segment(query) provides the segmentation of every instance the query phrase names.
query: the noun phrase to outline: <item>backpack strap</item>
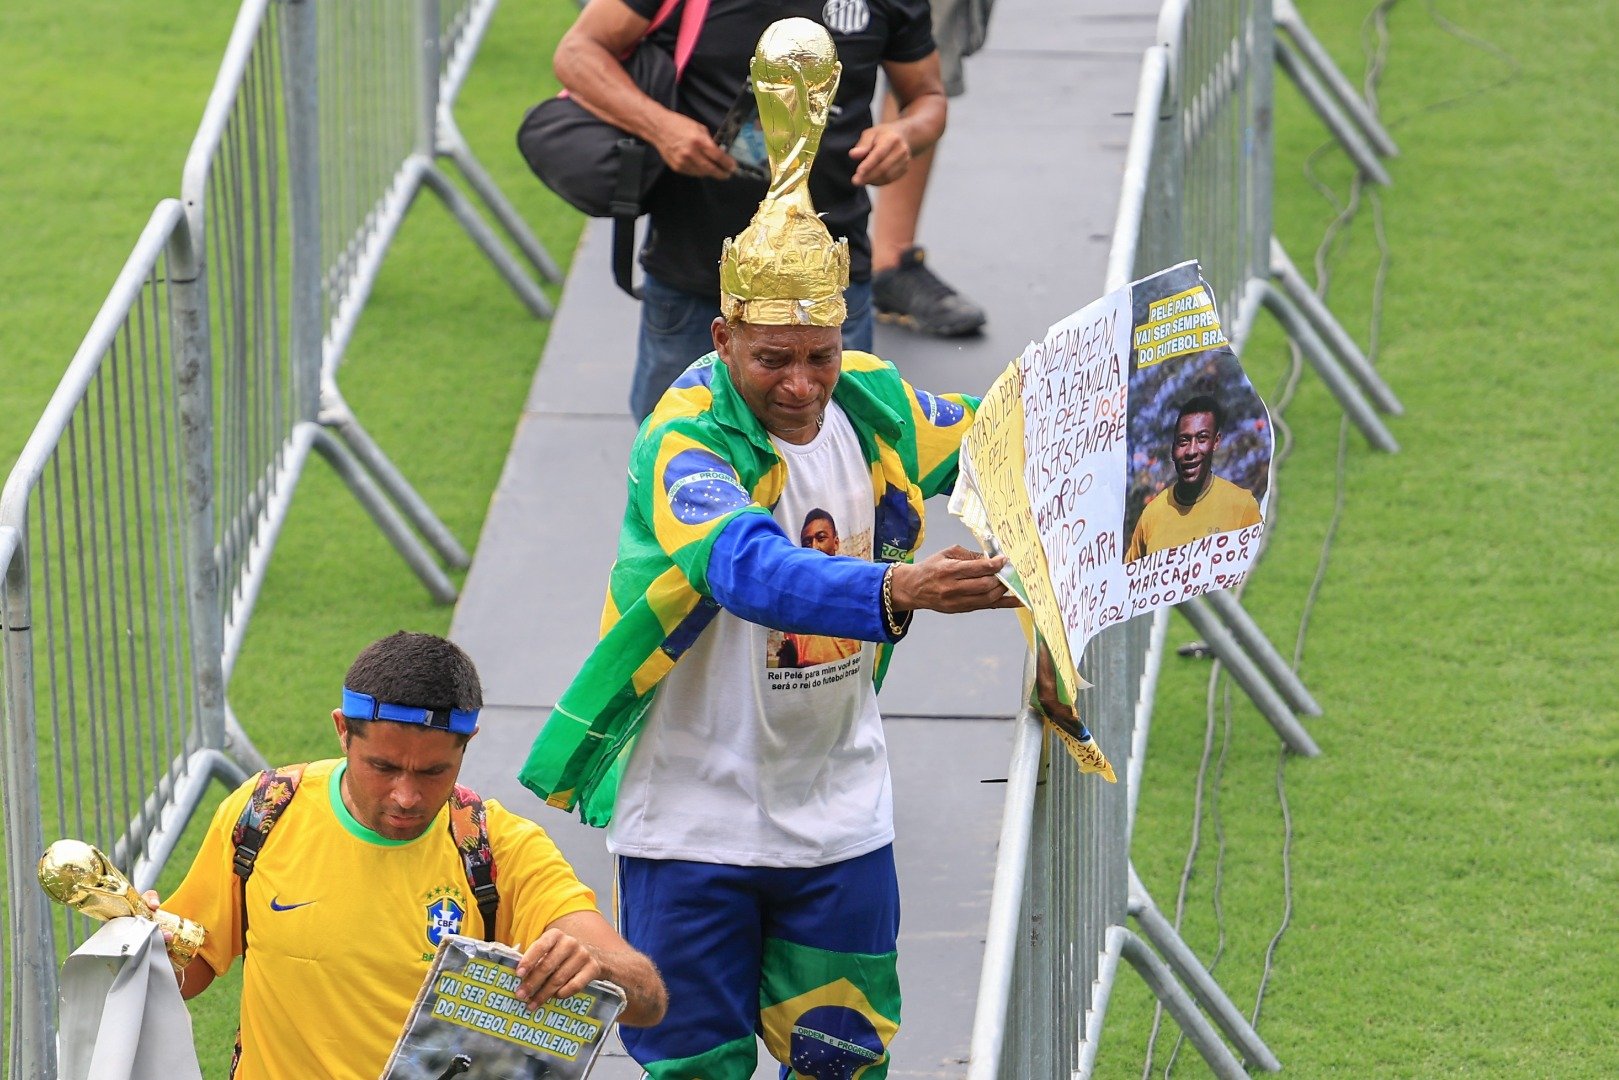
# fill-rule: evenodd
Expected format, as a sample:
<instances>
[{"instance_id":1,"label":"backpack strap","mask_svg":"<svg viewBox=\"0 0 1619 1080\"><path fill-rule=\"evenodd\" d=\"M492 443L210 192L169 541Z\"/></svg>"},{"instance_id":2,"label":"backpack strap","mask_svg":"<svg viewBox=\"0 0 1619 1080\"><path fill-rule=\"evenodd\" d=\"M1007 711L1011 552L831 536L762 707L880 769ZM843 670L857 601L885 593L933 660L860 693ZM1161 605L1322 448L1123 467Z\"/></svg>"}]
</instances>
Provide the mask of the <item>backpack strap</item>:
<instances>
[{"instance_id":1,"label":"backpack strap","mask_svg":"<svg viewBox=\"0 0 1619 1080\"><path fill-rule=\"evenodd\" d=\"M235 848L232 871L245 883L251 875L260 849L297 789L307 764L303 763L264 770L259 774L253 791L242 811L232 832L232 842Z\"/></svg>"},{"instance_id":2,"label":"backpack strap","mask_svg":"<svg viewBox=\"0 0 1619 1080\"><path fill-rule=\"evenodd\" d=\"M245 956L248 915L245 892L246 884L253 872L256 860L265 841L294 795L302 778L306 763L267 769L259 774L252 793L238 818L232 833L234 852L232 870L242 883L238 893L243 955Z\"/></svg>"},{"instance_id":3,"label":"backpack strap","mask_svg":"<svg viewBox=\"0 0 1619 1080\"><path fill-rule=\"evenodd\" d=\"M664 0L644 31L640 40L644 40L668 21L677 7L681 7L681 16L678 25L674 58L678 80L689 62L706 18L710 0Z\"/></svg>"},{"instance_id":4,"label":"backpack strap","mask_svg":"<svg viewBox=\"0 0 1619 1080\"><path fill-rule=\"evenodd\" d=\"M486 809L480 796L473 789L457 784L452 792L449 803L449 828L483 922L485 941L495 941L499 897L496 882L497 873L489 838Z\"/></svg>"},{"instance_id":5,"label":"backpack strap","mask_svg":"<svg viewBox=\"0 0 1619 1080\"><path fill-rule=\"evenodd\" d=\"M617 182L610 206L613 228L611 265L615 282L622 291L638 300L642 298L641 289L633 283L635 223L643 211L640 202L642 179L647 170L660 164L655 151L638 139L626 136L617 142L618 164Z\"/></svg>"},{"instance_id":6,"label":"backpack strap","mask_svg":"<svg viewBox=\"0 0 1619 1080\"><path fill-rule=\"evenodd\" d=\"M683 74L693 54L705 21L709 5L709 0L685 0L678 31L674 55L677 82Z\"/></svg>"},{"instance_id":7,"label":"backpack strap","mask_svg":"<svg viewBox=\"0 0 1619 1080\"><path fill-rule=\"evenodd\" d=\"M239 920L241 928L241 951L245 961L247 945L248 911L245 889L263 844L299 786L307 764L302 763L265 770L259 774L252 793L238 818L231 837L234 848L232 871L240 880L238 895ZM241 1031L238 1027L227 1077L235 1078L241 1057Z\"/></svg>"}]
</instances>

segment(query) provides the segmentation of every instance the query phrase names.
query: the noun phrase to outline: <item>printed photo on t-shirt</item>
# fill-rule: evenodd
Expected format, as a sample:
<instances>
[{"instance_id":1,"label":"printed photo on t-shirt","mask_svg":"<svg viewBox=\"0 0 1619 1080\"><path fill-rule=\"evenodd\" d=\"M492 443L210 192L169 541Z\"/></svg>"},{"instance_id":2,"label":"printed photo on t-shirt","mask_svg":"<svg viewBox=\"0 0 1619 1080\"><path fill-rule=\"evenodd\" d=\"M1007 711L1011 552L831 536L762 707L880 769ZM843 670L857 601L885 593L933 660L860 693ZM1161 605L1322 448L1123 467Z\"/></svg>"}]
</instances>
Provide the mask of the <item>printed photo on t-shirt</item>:
<instances>
[{"instance_id":1,"label":"printed photo on t-shirt","mask_svg":"<svg viewBox=\"0 0 1619 1080\"><path fill-rule=\"evenodd\" d=\"M766 647L766 667L773 669L799 669L818 668L860 655L863 642L855 639L775 631L770 631ZM835 519L829 511L816 507L806 514L799 533L800 547L815 549L827 555L842 555L871 560L871 530L864 529L850 536L841 536ZM859 665L844 665L852 673ZM786 685L781 680L772 685Z\"/></svg>"}]
</instances>

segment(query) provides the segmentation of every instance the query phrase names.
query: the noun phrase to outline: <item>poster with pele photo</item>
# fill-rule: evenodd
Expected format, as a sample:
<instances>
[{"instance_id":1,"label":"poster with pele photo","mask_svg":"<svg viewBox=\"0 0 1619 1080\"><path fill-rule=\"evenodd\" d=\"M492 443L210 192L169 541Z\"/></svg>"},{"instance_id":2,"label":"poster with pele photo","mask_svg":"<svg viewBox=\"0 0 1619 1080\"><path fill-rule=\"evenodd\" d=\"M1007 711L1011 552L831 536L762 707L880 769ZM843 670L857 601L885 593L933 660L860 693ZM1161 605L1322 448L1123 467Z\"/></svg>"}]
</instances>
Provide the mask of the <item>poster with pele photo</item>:
<instances>
[{"instance_id":1,"label":"poster with pele photo","mask_svg":"<svg viewBox=\"0 0 1619 1080\"><path fill-rule=\"evenodd\" d=\"M609 1030L626 1003L620 988L598 980L570 998L552 1000L530 1007L512 995L519 982L515 972L521 953L506 946L457 935L446 935L380 1080L578 1080L587 1076Z\"/></svg>"},{"instance_id":2,"label":"poster with pele photo","mask_svg":"<svg viewBox=\"0 0 1619 1080\"><path fill-rule=\"evenodd\" d=\"M1241 585L1263 542L1273 440L1269 416L1224 333L1211 289L1195 261L1186 261L1115 289L1052 326L1000 375L983 397L962 446L959 480L950 504L988 552L1005 554L1014 573L1005 574L1047 647L1065 702L1087 684L1078 666L1090 641L1108 627L1211 591ZM1070 748L1083 770L1112 777L1103 750L1076 731Z\"/></svg>"}]
</instances>

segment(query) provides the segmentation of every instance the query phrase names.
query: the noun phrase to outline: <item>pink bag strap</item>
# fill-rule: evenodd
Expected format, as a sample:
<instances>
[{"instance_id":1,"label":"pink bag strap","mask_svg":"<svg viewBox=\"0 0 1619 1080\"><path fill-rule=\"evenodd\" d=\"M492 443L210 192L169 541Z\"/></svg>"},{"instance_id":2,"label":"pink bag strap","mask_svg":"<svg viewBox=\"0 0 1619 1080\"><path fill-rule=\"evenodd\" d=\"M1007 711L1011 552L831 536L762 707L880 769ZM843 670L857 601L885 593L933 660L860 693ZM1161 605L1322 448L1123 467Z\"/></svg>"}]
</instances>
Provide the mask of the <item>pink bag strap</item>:
<instances>
[{"instance_id":1,"label":"pink bag strap","mask_svg":"<svg viewBox=\"0 0 1619 1080\"><path fill-rule=\"evenodd\" d=\"M663 0L659 10L655 13L642 38L648 36L666 22L676 7L680 4L681 0Z\"/></svg>"},{"instance_id":2,"label":"pink bag strap","mask_svg":"<svg viewBox=\"0 0 1619 1080\"><path fill-rule=\"evenodd\" d=\"M685 4L681 17L677 38L674 58L677 83L695 48L709 5L709 0L684 0ZM643 41L667 21L674 10L683 0L664 0L638 42ZM557 96L564 99L571 96L568 89L562 89ZM619 58L624 61L633 52L633 48Z\"/></svg>"},{"instance_id":3,"label":"pink bag strap","mask_svg":"<svg viewBox=\"0 0 1619 1080\"><path fill-rule=\"evenodd\" d=\"M708 10L709 0L663 0L662 5L649 24L644 39L668 21L676 6L684 2L678 31L674 58L677 82L681 76L693 53Z\"/></svg>"}]
</instances>

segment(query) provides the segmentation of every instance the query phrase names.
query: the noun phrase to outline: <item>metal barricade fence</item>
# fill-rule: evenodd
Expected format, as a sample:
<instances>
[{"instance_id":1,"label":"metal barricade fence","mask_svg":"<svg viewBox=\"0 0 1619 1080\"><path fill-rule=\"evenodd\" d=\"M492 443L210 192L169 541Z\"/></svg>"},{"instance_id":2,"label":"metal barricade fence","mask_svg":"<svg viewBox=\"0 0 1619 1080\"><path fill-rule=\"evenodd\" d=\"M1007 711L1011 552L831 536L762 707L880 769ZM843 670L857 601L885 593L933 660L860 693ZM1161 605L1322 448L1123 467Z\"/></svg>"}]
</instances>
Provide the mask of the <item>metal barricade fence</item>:
<instances>
[{"instance_id":1,"label":"metal barricade fence","mask_svg":"<svg viewBox=\"0 0 1619 1080\"><path fill-rule=\"evenodd\" d=\"M449 73L456 65L456 54L463 44L475 45L472 32L475 19L481 16L485 22L496 5L492 0L439 0L439 53L442 67L441 98L452 101L460 85L461 78L450 79Z\"/></svg>"},{"instance_id":2,"label":"metal barricade fence","mask_svg":"<svg viewBox=\"0 0 1619 1080\"><path fill-rule=\"evenodd\" d=\"M1273 0L1273 19L1278 33L1275 39L1277 63L1290 77L1314 110L1318 113L1360 172L1376 183L1387 185L1393 181L1379 158L1397 156L1398 148L1373 111L1338 70L1327 52L1314 37L1291 0Z\"/></svg>"},{"instance_id":3,"label":"metal barricade fence","mask_svg":"<svg viewBox=\"0 0 1619 1080\"><path fill-rule=\"evenodd\" d=\"M1168 615L1165 611L1111 628L1089 645L1081 668L1093 685L1081 694L1077 707L1120 775L1114 786L1081 774L1028 710L1018 718L968 1072L968 1078L1090 1076L1119 962L1126 959L1144 975L1221 1077L1246 1074L1164 965L1126 926L1137 883L1129 864L1129 842ZM1178 240L1181 220L1173 183L1166 183L1160 130L1179 119L1163 110L1169 78L1169 49L1159 46L1145 54L1107 280L1109 290L1129 282L1141 266L1173 263L1177 252L1140 243L1150 230ZM1244 1034L1262 1062L1269 1053L1250 1031Z\"/></svg>"},{"instance_id":4,"label":"metal barricade fence","mask_svg":"<svg viewBox=\"0 0 1619 1080\"><path fill-rule=\"evenodd\" d=\"M1268 0L1168 0L1158 21L1165 66L1154 110L1160 123L1140 135L1150 146L1142 185L1151 185L1152 212L1131 225L1121 216L1116 241L1120 281L1195 256L1216 295L1233 343L1240 349L1270 271L1271 235L1273 57L1271 11ZM1320 752L1297 717L1319 715L1321 710L1301 681L1231 594L1220 593L1192 599L1178 607L1285 741L1293 750L1310 757ZM1139 108L1146 108L1150 94L1144 80Z\"/></svg>"},{"instance_id":5,"label":"metal barricade fence","mask_svg":"<svg viewBox=\"0 0 1619 1080\"><path fill-rule=\"evenodd\" d=\"M338 367L387 251L414 199L424 187L436 194L534 315L549 318L553 306L507 251L470 202L436 165L442 144L465 148L449 112L496 6L493 0L460 0L442 11L438 0L417 0L413 3L365 0L359 3L319 4L316 60L294 59L314 87L321 134L319 142L327 326L323 365L329 374ZM467 151L455 155L458 163L472 162L480 180L488 177ZM542 256L547 280L561 280L549 256ZM490 181L478 190L506 205ZM281 0L291 5L315 0ZM528 233L513 210L511 218Z\"/></svg>"},{"instance_id":6,"label":"metal barricade fence","mask_svg":"<svg viewBox=\"0 0 1619 1080\"><path fill-rule=\"evenodd\" d=\"M968 1074L971 1079L1092 1075L1110 992L1121 960L1135 967L1218 1077L1246 1077L1245 1065L1275 1072L1281 1065L1155 905L1129 863L1130 840L1169 613L1161 612L1108 630L1089 646L1082 670L1095 685L1081 695L1079 710L1122 776L1116 786L1082 775L1027 709L1017 721ZM1273 65L1277 56L1270 0L1168 0L1159 16L1160 43L1144 56L1106 285L1110 290L1152 271L1195 256L1224 313L1230 338L1239 350L1261 305L1273 311L1374 447L1395 448L1373 407L1397 413L1399 404L1369 369L1360 370L1352 343L1317 300L1312 308L1271 227ZM1319 715L1319 706L1233 596L1214 592L1179 607L1294 752L1319 752L1295 714ZM1154 948L1127 928L1130 916Z\"/></svg>"},{"instance_id":7,"label":"metal barricade fence","mask_svg":"<svg viewBox=\"0 0 1619 1080\"><path fill-rule=\"evenodd\" d=\"M1178 123L1154 141L1162 153L1156 165L1180 181L1171 202L1180 207L1180 220L1173 234L1156 234L1145 222L1139 248L1154 259L1196 257L1227 319L1237 312L1249 279L1267 274L1270 236L1271 86L1271 32L1269 0L1225 0L1215 3L1190 0L1169 0L1160 13L1159 40L1170 51L1164 100Z\"/></svg>"},{"instance_id":8,"label":"metal barricade fence","mask_svg":"<svg viewBox=\"0 0 1619 1080\"><path fill-rule=\"evenodd\" d=\"M247 775L226 753L216 569L212 551L210 377L203 345L205 310L189 229L179 201L159 204L0 493L0 552L6 553L4 592L5 647L4 806L10 939L8 1076L53 1077L57 963L86 933L79 921L47 903L32 873L48 835L80 837L105 849L142 889L151 885L212 778L239 784Z\"/></svg>"},{"instance_id":9,"label":"metal barricade fence","mask_svg":"<svg viewBox=\"0 0 1619 1080\"><path fill-rule=\"evenodd\" d=\"M1287 62L1294 52L1281 46L1274 29L1281 21L1295 40L1313 42L1289 0L1167 0L1159 19L1160 42L1169 50L1165 110L1181 121L1158 133L1163 166L1175 189L1163 193L1176 219L1162 239L1185 257L1197 256L1233 329L1232 340L1240 343L1260 305L1271 311L1300 346L1320 378L1373 447L1393 453L1399 446L1377 413L1400 414L1401 404L1355 343L1303 281L1273 235L1270 214L1274 72L1279 59L1297 79L1297 67ZM1296 709L1314 713L1301 688L1289 686L1278 657L1265 663L1266 674ZM1338 84L1348 86L1317 45L1315 62L1331 70ZM1300 83L1313 106L1324 109L1326 99L1311 96L1307 85ZM1388 176L1373 159L1378 179L1387 182ZM1230 608L1216 599L1222 617ZM1144 245L1159 238L1144 235Z\"/></svg>"},{"instance_id":10,"label":"metal barricade fence","mask_svg":"<svg viewBox=\"0 0 1619 1080\"><path fill-rule=\"evenodd\" d=\"M221 404L252 425L221 450L221 557L229 575L225 670L233 663L295 485L311 449L327 459L437 601L452 602L457 591L439 563L465 568L471 557L359 422L338 388L337 371L397 230L422 187L435 192L537 316L552 309L465 197L434 163L437 153L451 154L527 255L540 258L550 279L561 277L489 179L454 127L445 95L459 89L496 5L488 0L451 5L446 17L435 0L341 4L301 0L245 0L185 169L181 191L198 237L204 237L221 373Z\"/></svg>"},{"instance_id":11,"label":"metal barricade fence","mask_svg":"<svg viewBox=\"0 0 1619 1080\"><path fill-rule=\"evenodd\" d=\"M313 54L288 58L301 69L314 57L315 69L299 73L312 81L311 116L318 114L318 159L301 163L318 172L322 254L322 328L330 327L327 364L338 364L379 270L386 250L420 186L419 174L404 167L423 140L419 113L423 79L418 5L380 0L313 4L318 27Z\"/></svg>"},{"instance_id":12,"label":"metal barricade fence","mask_svg":"<svg viewBox=\"0 0 1619 1080\"><path fill-rule=\"evenodd\" d=\"M335 167L324 169L323 143L341 140L320 121L320 78L330 75L319 67L320 44L336 55L352 54L348 72L331 92L363 99L359 86L380 94L400 72L377 74L378 55L398 54L413 43L408 28L391 25L367 8L302 0L248 0L242 7L182 173L182 196L203 260L210 314L208 333L216 387L218 556L224 581L223 668L229 677L279 533L310 451L323 455L437 600L452 601L456 589L350 449L323 424L323 343L331 310L364 301L331 283L354 281L361 248L338 243L328 264L323 236L339 236L356 219L359 233L374 207L358 192L394 173L387 160L400 145L409 146L415 129L406 130L403 144L380 117L349 112L353 133ZM333 30L322 40L320 21L352 20L370 39Z\"/></svg>"},{"instance_id":13,"label":"metal barricade fence","mask_svg":"<svg viewBox=\"0 0 1619 1080\"><path fill-rule=\"evenodd\" d=\"M192 235L201 250L208 306L207 338L213 374L216 437L214 482L217 555L223 582L224 654L234 657L280 520L274 510L283 506L303 462L291 450L298 423L311 418L308 371L300 372L292 330L290 211L291 166L286 139L284 89L288 81L278 25L283 5L251 0L240 9L221 67L182 173L182 191Z\"/></svg>"},{"instance_id":14,"label":"metal barricade fence","mask_svg":"<svg viewBox=\"0 0 1619 1080\"><path fill-rule=\"evenodd\" d=\"M438 25L439 81L431 87L436 114L432 149L437 156L450 158L511 241L545 282L561 283L561 270L474 155L454 120L453 107L498 6L498 0L422 0L424 26ZM519 264L497 257L467 220L463 223L521 299L542 317L550 317L553 306L533 287ZM461 216L454 204L451 210Z\"/></svg>"},{"instance_id":15,"label":"metal barricade fence","mask_svg":"<svg viewBox=\"0 0 1619 1080\"><path fill-rule=\"evenodd\" d=\"M363 468L442 562L457 569L470 565L470 555L360 423L338 389L336 374L388 249L421 189L433 191L534 316L546 318L554 312L549 300L463 193L436 164L439 157L450 157L512 243L546 282L560 282L561 271L471 151L454 120L452 106L496 8L495 0L458 0L443 9L437 0L403 4L375 0L365 5L322 5L313 61L296 61L316 88L311 108L322 135L299 160L319 161L322 239L328 257L322 278L325 308L319 419L341 437L351 453L350 465ZM406 555L434 597L447 602L455 597L454 585L419 550Z\"/></svg>"},{"instance_id":16,"label":"metal barricade fence","mask_svg":"<svg viewBox=\"0 0 1619 1080\"><path fill-rule=\"evenodd\" d=\"M336 374L389 247L414 200L424 188L436 195L532 314L543 319L553 315L553 305L468 198L437 165L438 157L451 156L512 241L547 281L561 281L558 268L474 156L454 122L451 106L496 6L492 0L453 3L447 15L436 0L409 3L371 0L360 4L321 4L313 53L289 60L315 88L310 110L322 134L297 159L312 166L319 157L322 241L328 254L322 283L326 302L319 420L338 434L353 455L445 565L465 569L471 557L363 427L338 390ZM411 560L437 600L452 601L456 592L448 579ZM282 0L294 7L315 0Z\"/></svg>"},{"instance_id":17,"label":"metal barricade fence","mask_svg":"<svg viewBox=\"0 0 1619 1080\"><path fill-rule=\"evenodd\" d=\"M439 9L441 73L439 92L436 150L439 155L449 157L505 233L545 282L560 283L563 275L553 259L478 160L455 123L453 107L496 8L499 0L440 0Z\"/></svg>"},{"instance_id":18,"label":"metal barricade fence","mask_svg":"<svg viewBox=\"0 0 1619 1080\"><path fill-rule=\"evenodd\" d=\"M0 619L4 632L4 728L0 738L8 941L30 944L4 950L7 1076L54 1077L56 964L85 934L84 925L46 903L32 871L48 836L73 835L101 847L144 889L153 883L214 778L234 786L264 762L232 718L224 690L298 477L311 450L327 459L438 599L452 600L456 590L398 510L426 510L418 499L385 496L372 477L387 464L347 413L332 379L348 320L357 317L386 246L418 185L430 185L441 84L458 87L495 5L487 0L457 6L442 25L437 4L318 5L316 0L245 0L182 173L182 199L159 204L0 493ZM418 521L418 526L452 563L466 554ZM440 36L427 27L441 28L450 66L440 71Z\"/></svg>"}]
</instances>

